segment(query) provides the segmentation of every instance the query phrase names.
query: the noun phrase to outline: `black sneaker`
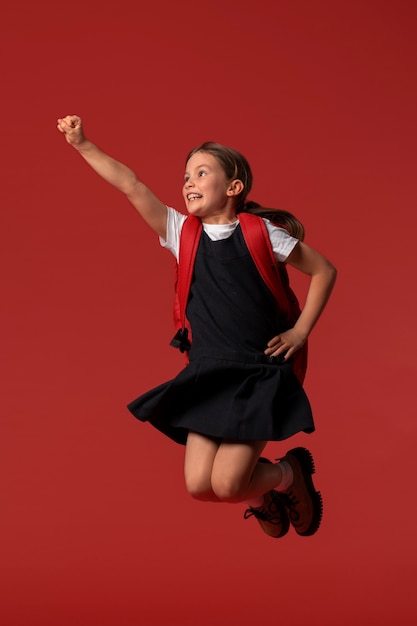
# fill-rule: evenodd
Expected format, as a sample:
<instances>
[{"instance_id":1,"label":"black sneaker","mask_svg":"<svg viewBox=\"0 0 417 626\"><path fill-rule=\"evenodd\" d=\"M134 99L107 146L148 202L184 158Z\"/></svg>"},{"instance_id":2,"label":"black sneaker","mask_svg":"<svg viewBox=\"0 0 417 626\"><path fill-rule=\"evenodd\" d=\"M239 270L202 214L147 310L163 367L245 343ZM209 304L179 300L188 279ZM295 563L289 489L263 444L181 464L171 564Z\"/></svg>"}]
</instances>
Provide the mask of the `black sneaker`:
<instances>
[{"instance_id":1,"label":"black sneaker","mask_svg":"<svg viewBox=\"0 0 417 626\"><path fill-rule=\"evenodd\" d=\"M276 538L282 537L288 532L290 524L289 518L279 493L273 489L264 495L264 504L259 508L255 508L249 507L244 514L244 518L247 519L252 516L256 518L264 532L270 536Z\"/></svg>"}]
</instances>

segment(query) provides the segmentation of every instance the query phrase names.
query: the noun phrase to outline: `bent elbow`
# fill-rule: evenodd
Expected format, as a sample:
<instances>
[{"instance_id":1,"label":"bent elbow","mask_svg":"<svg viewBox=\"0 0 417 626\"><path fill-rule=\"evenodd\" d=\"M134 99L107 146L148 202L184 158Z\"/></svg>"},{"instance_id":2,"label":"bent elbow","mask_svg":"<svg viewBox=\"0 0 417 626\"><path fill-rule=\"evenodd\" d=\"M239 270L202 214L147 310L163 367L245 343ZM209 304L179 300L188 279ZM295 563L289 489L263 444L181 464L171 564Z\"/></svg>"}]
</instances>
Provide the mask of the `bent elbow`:
<instances>
[{"instance_id":1,"label":"bent elbow","mask_svg":"<svg viewBox=\"0 0 417 626\"><path fill-rule=\"evenodd\" d=\"M337 278L338 272L336 268L332 263L328 262L328 266L327 270L329 278L329 282L332 288L333 288Z\"/></svg>"}]
</instances>

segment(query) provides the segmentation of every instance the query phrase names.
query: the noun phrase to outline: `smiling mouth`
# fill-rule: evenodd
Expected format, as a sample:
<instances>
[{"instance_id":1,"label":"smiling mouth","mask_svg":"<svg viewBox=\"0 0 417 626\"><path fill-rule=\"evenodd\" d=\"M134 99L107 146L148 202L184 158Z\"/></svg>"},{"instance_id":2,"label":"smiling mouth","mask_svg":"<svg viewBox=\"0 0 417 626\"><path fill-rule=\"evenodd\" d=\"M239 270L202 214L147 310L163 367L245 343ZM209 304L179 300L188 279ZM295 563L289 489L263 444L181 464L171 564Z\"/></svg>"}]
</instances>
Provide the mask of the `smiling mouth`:
<instances>
[{"instance_id":1,"label":"smiling mouth","mask_svg":"<svg viewBox=\"0 0 417 626\"><path fill-rule=\"evenodd\" d=\"M194 201L194 200L202 198L202 196L198 194L192 193L190 194L188 194L187 197L188 201Z\"/></svg>"}]
</instances>

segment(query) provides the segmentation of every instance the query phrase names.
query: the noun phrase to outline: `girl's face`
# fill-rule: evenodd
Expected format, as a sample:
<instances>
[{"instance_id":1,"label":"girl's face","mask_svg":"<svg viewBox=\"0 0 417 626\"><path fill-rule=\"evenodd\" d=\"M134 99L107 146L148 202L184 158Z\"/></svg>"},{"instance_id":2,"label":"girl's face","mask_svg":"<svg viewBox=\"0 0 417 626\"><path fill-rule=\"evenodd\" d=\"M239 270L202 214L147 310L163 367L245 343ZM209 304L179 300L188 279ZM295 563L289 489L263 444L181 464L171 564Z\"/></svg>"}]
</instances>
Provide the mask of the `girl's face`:
<instances>
[{"instance_id":1,"label":"girl's face","mask_svg":"<svg viewBox=\"0 0 417 626\"><path fill-rule=\"evenodd\" d=\"M236 197L241 190L241 181L227 181L222 167L214 156L205 152L197 152L188 160L184 178L183 195L186 207L188 212L199 217L206 223L227 223L235 219L235 213Z\"/></svg>"}]
</instances>

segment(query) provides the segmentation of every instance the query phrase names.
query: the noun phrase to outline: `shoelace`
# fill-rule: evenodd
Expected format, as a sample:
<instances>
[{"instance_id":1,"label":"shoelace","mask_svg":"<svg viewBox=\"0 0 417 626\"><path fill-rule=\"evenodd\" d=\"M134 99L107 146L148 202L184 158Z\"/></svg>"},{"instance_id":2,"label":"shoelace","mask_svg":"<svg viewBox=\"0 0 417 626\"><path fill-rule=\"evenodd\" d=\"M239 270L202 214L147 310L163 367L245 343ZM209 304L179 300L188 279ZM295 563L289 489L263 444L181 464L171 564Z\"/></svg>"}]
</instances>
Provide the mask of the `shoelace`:
<instances>
[{"instance_id":1,"label":"shoelace","mask_svg":"<svg viewBox=\"0 0 417 626\"><path fill-rule=\"evenodd\" d=\"M282 524L281 513L276 503L276 499L281 496L274 495L268 507L269 508L263 507L256 509L251 507L246 510L244 514L244 519L248 519L249 517L253 516L257 519L271 523L271 524L280 525ZM271 504L275 510L271 512Z\"/></svg>"},{"instance_id":2,"label":"shoelace","mask_svg":"<svg viewBox=\"0 0 417 626\"><path fill-rule=\"evenodd\" d=\"M300 518L300 514L296 507L301 502L291 490L289 493L281 493L280 496L282 499L289 512L289 516L291 520L297 522Z\"/></svg>"}]
</instances>

